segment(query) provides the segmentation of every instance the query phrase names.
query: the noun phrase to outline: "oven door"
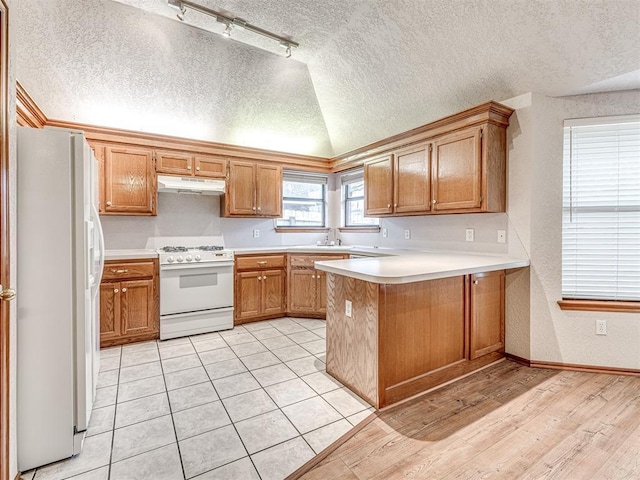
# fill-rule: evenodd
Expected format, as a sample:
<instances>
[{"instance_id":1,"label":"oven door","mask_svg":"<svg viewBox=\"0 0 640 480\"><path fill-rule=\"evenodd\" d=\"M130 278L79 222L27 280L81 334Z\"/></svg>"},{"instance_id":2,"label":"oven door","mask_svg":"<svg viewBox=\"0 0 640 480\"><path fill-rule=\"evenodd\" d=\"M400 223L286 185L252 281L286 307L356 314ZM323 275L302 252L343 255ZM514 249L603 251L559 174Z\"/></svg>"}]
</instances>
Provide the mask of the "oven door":
<instances>
[{"instance_id":1,"label":"oven door","mask_svg":"<svg viewBox=\"0 0 640 480\"><path fill-rule=\"evenodd\" d=\"M233 261L224 262L197 264L160 265L160 315L199 311L233 306Z\"/></svg>"}]
</instances>

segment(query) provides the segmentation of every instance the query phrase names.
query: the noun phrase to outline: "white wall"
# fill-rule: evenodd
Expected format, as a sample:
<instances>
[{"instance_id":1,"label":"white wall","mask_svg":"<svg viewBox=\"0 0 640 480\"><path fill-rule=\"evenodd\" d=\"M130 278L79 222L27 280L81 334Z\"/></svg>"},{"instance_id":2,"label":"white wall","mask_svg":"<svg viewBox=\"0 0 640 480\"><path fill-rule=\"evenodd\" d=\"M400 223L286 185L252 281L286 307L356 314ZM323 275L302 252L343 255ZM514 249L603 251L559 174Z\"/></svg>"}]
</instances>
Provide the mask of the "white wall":
<instances>
[{"instance_id":1,"label":"white wall","mask_svg":"<svg viewBox=\"0 0 640 480\"><path fill-rule=\"evenodd\" d=\"M518 288L512 290L508 299L512 304L529 305L529 312L522 309L512 310L507 332L519 332L517 339L507 338L507 352L533 360L540 361L640 369L640 315L627 313L561 311L556 302L561 299L561 233L563 120L573 118L629 114L640 112L640 91L631 91L558 98L552 98L537 94L529 94L504 102L516 108L509 127L509 184L508 213L531 259L530 278L519 278L514 282ZM608 336L595 336L595 319L607 319ZM528 335L531 343L525 345Z\"/></svg>"}]
</instances>

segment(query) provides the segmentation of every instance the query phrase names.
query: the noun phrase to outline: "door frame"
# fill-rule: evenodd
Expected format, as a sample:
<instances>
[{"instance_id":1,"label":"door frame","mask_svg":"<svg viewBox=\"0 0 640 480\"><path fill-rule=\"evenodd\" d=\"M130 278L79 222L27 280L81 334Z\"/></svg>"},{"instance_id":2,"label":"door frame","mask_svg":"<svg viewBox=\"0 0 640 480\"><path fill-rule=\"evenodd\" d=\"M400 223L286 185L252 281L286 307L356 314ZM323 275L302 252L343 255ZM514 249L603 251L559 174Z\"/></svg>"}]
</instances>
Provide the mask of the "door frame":
<instances>
[{"instance_id":1,"label":"door frame","mask_svg":"<svg viewBox=\"0 0 640 480\"><path fill-rule=\"evenodd\" d=\"M8 52L9 46L8 25L9 9L5 0L0 0L0 282L4 288L10 288L10 243L9 220L9 130L8 126L9 100L8 85L9 81L8 70ZM0 480L9 480L10 468L9 470L10 399L10 301L0 301Z\"/></svg>"}]
</instances>

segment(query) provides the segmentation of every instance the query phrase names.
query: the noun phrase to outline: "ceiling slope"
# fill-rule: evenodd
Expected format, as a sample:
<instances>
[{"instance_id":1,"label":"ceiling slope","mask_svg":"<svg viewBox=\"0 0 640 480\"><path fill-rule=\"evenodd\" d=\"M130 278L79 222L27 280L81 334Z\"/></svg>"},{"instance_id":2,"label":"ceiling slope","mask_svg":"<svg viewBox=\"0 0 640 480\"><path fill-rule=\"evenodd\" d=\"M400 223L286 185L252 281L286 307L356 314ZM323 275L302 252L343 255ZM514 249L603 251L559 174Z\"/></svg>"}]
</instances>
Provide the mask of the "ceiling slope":
<instances>
[{"instance_id":1,"label":"ceiling slope","mask_svg":"<svg viewBox=\"0 0 640 480\"><path fill-rule=\"evenodd\" d=\"M289 35L301 44L286 61L277 43L236 29L232 37L246 43L221 39L222 24L189 10L182 25L165 0L48 0L21 0L19 9L35 10L21 15L17 68L18 77L49 115L105 124L129 128L166 133L166 125L175 122L174 134L241 144L311 154L342 153L491 99L498 100L531 91L556 96L639 87L640 48L640 0L269 0L193 0L202 5L237 16L279 34ZM39 29L29 29L32 21Z\"/></svg>"}]
</instances>

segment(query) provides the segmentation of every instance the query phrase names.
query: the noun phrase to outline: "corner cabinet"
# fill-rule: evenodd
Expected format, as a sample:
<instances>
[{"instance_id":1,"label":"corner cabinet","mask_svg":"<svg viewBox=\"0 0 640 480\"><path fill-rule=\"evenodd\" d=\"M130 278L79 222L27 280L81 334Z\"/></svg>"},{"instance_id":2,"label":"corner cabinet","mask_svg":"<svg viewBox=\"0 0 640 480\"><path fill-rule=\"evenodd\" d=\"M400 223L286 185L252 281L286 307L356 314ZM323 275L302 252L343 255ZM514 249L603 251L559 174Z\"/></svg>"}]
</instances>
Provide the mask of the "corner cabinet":
<instances>
[{"instance_id":1,"label":"corner cabinet","mask_svg":"<svg viewBox=\"0 0 640 480\"><path fill-rule=\"evenodd\" d=\"M98 162L99 202L99 212L103 215L144 215L153 216L157 214L157 188L154 164L154 150L149 148L99 144L91 143Z\"/></svg>"},{"instance_id":2,"label":"corner cabinet","mask_svg":"<svg viewBox=\"0 0 640 480\"><path fill-rule=\"evenodd\" d=\"M235 261L234 318L234 324L238 325L244 323L271 318L277 318L284 315L286 303L286 254L275 254L273 255L236 255Z\"/></svg>"},{"instance_id":3,"label":"corner cabinet","mask_svg":"<svg viewBox=\"0 0 640 480\"><path fill-rule=\"evenodd\" d=\"M387 155L366 162L364 167L365 189L365 210L367 216L406 215L426 214L431 208L430 181L430 154L431 146L427 144L420 144L414 146L397 150Z\"/></svg>"},{"instance_id":4,"label":"corner cabinet","mask_svg":"<svg viewBox=\"0 0 640 480\"><path fill-rule=\"evenodd\" d=\"M315 261L324 261L337 260L349 258L345 255L313 255L289 254L289 276L287 311L288 315L296 315L319 318L326 318L326 303L327 289L325 272L314 269Z\"/></svg>"},{"instance_id":5,"label":"corner cabinet","mask_svg":"<svg viewBox=\"0 0 640 480\"><path fill-rule=\"evenodd\" d=\"M142 259L138 260L121 260L105 262L102 282L100 288L100 347L106 347L158 338L159 328L158 263L158 259Z\"/></svg>"},{"instance_id":6,"label":"corner cabinet","mask_svg":"<svg viewBox=\"0 0 640 480\"><path fill-rule=\"evenodd\" d=\"M226 217L261 217L278 218L282 216L282 167L278 165L264 164L249 161L229 160L227 190L221 203L221 214Z\"/></svg>"}]
</instances>

